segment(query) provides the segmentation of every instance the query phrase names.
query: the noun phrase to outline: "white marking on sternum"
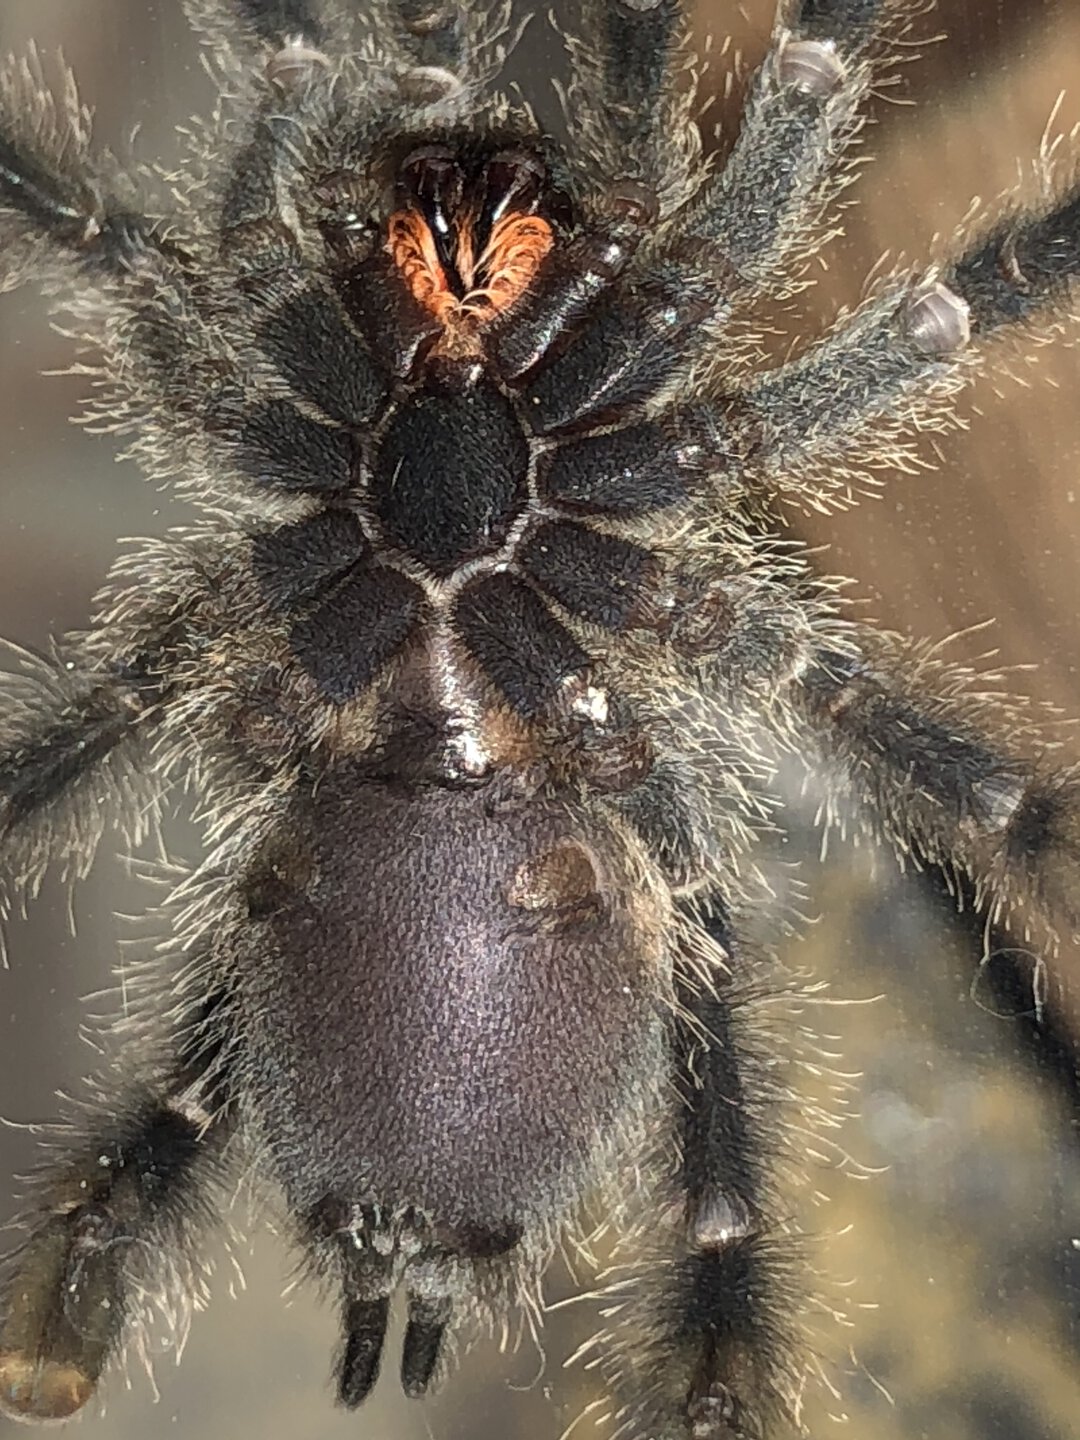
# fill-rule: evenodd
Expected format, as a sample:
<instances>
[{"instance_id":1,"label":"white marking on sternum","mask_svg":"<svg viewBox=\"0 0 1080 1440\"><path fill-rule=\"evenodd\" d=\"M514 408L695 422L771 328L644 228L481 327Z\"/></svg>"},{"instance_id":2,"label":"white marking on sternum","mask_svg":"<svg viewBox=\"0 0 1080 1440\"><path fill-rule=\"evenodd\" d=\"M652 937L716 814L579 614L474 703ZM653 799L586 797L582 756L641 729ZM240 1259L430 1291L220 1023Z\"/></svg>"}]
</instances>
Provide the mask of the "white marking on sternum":
<instances>
[{"instance_id":1,"label":"white marking on sternum","mask_svg":"<svg viewBox=\"0 0 1080 1440\"><path fill-rule=\"evenodd\" d=\"M445 619L441 618L436 623L430 644L431 668L437 699L446 716L449 750L457 755L463 772L470 775L482 775L492 766L493 758L483 739L482 710L474 691L463 674L454 647L454 640Z\"/></svg>"}]
</instances>

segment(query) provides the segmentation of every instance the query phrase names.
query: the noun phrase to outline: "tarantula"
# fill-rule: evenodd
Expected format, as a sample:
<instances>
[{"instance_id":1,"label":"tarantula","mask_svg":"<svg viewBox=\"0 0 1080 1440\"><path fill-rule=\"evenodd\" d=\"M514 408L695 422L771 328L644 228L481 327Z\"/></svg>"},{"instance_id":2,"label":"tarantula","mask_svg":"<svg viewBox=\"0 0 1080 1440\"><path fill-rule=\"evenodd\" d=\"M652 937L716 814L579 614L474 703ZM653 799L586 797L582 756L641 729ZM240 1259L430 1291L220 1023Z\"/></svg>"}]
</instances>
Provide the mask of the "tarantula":
<instances>
[{"instance_id":1,"label":"tarantula","mask_svg":"<svg viewBox=\"0 0 1080 1440\"><path fill-rule=\"evenodd\" d=\"M176 954L156 962L128 1030L132 1061L93 1092L44 1174L0 1298L0 1411L21 1420L62 1420L82 1407L158 1292L198 1288L202 1236L224 1181L240 1164L282 1195L299 1248L341 1301L340 1401L356 1407L376 1382L393 1296L405 1296L401 1381L409 1396L428 1391L461 1324L534 1303L543 1266L591 1192L638 1230L639 1280L599 1347L620 1434L657 1440L755 1440L796 1415L804 1370L788 1271L796 1238L773 1184L784 1085L753 1024L767 966L751 941L765 892L752 863L777 755L812 753L835 804L856 801L868 832L966 879L988 912L1043 936L1079 923L1080 779L1018 750L1012 714L922 647L856 624L802 551L779 536L779 503L842 504L952 414L986 339L1059 306L1080 266L1080 196L1074 184L1036 214L1006 213L933 269L892 274L823 339L770 367L754 312L797 291L848 180L863 102L911 14L888 0L793 0L783 7L730 157L714 170L702 158L681 8L674 0L586 0L569 40L564 143L492 88L510 18L505 7L391 0L356 7L301 0L186 0L220 82L222 103L176 176L167 220L143 198L152 183L96 151L74 90L50 96L33 60L11 61L0 80L0 230L3 286L38 277L97 365L96 417L131 431L137 459L202 509L201 521L139 548L112 572L90 630L5 682L0 827L10 884L32 894L50 861L86 868L113 799L141 818L173 778L191 784L211 848L170 902Z\"/></svg>"}]
</instances>

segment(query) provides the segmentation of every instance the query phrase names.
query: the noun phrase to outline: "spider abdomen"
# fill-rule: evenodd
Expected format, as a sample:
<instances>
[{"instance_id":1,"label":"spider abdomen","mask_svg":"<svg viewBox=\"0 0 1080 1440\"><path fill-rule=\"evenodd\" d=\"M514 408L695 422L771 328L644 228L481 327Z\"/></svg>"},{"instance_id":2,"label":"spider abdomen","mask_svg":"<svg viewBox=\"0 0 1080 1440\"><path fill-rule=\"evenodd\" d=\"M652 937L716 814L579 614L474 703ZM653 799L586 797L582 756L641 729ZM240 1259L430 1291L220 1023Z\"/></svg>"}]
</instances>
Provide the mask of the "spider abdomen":
<instances>
[{"instance_id":1,"label":"spider abdomen","mask_svg":"<svg viewBox=\"0 0 1080 1440\"><path fill-rule=\"evenodd\" d=\"M494 787L421 789L365 783L353 766L340 765L295 803L288 824L291 848L304 857L283 868L258 927L259 941L237 979L245 1033L255 1038L245 1061L260 1129L272 1140L272 1160L294 1207L307 1214L331 1200L390 1214L419 1213L444 1247L472 1254L481 1236L520 1234L540 1212L571 1205L612 1134L623 1134L642 1098L643 1059L662 1043L661 919L626 881L625 841L598 825L588 827L556 801L493 796Z\"/></svg>"}]
</instances>

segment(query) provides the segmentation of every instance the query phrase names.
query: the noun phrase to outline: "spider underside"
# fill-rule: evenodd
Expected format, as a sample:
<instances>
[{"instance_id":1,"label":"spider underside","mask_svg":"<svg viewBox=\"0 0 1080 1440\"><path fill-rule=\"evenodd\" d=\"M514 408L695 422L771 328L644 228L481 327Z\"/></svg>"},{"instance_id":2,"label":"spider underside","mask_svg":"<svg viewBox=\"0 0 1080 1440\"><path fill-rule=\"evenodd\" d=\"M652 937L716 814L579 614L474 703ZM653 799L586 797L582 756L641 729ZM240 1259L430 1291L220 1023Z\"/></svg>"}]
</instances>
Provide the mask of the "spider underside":
<instances>
[{"instance_id":1,"label":"spider underside","mask_svg":"<svg viewBox=\"0 0 1080 1440\"><path fill-rule=\"evenodd\" d=\"M1049 946L1078 923L1079 780L1023 746L1023 708L990 699L928 647L860 625L779 527L782 504L843 505L912 453L918 432L953 423L955 399L1001 332L1052 325L1080 268L1080 196L1074 175L1050 176L1040 211L1005 209L928 268L880 278L860 307L782 365L766 361L754 310L794 295L835 219L867 95L907 33L913 7L884 0L792 0L784 5L728 159L703 162L681 5L669 0L583 0L569 48L564 141L492 87L511 32L508 7L388 0L357 7L306 0L185 0L221 84L221 109L197 135L162 219L142 199L155 182L95 151L73 87L53 98L32 56L0 74L0 289L37 278L98 368L94 417L127 430L145 473L178 486L202 517L116 565L89 629L2 682L0 831L11 894L34 892L50 862L83 874L115 800L134 839L166 785L183 779L196 797L209 855L169 901L173 957L154 960L125 1043L130 1060L89 1094L41 1176L0 1296L0 1411L22 1420L62 1420L84 1406L158 1294L198 1290L202 1237L241 1166L282 1198L299 1251L341 1305L338 1399L356 1407L376 1383L393 1297L404 1297L401 1385L418 1397L434 1384L461 1329L533 1305L552 1250L597 1194L634 1240L636 1276L595 1345L618 1436L640 1440L757 1440L795 1423L808 1367L791 1272L799 1238L776 1198L786 1084L754 1022L764 991L787 983L748 937L767 892L752 863L778 756L812 756L830 800L903 855L959 875L988 914Z\"/></svg>"}]
</instances>

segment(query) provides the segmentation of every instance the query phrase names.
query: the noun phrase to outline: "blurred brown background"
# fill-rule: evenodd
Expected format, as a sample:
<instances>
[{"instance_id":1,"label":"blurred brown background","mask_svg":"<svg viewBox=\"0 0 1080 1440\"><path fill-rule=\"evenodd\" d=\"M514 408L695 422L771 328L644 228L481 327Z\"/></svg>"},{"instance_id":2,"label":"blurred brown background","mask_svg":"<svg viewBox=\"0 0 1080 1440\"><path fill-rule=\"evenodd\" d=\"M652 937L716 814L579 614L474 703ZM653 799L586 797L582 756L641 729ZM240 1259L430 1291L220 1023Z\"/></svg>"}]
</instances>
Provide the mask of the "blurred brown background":
<instances>
[{"instance_id":1,"label":"blurred brown background","mask_svg":"<svg viewBox=\"0 0 1080 1440\"><path fill-rule=\"evenodd\" d=\"M1080 1175L1075 1082L1068 1056L1030 1025L1031 989L1003 1002L970 934L920 887L836 843L827 865L808 864L812 911L829 915L791 955L830 981L833 998L869 1002L823 1009L813 1023L837 1037L858 1113L839 1138L858 1163L881 1172L861 1180L833 1153L812 1164L812 1186L833 1198L810 1217L855 1323L849 1333L825 1325L821 1345L841 1395L808 1398L807 1421L816 1440L1063 1440L1080 1435ZM996 651L1003 665L1036 665L1016 685L1078 717L1076 562L1080 532L1080 362L1075 325L1016 380L982 384L970 401L971 430L941 441L939 470L889 483L878 500L838 519L801 526L807 537L834 545L828 568L855 576L867 616L939 639L991 618L995 625L955 642L958 659ZM238 1253L249 1287L235 1299L232 1267L220 1268L212 1309L196 1320L181 1371L163 1354L155 1368L161 1402L135 1364L130 1394L114 1379L106 1407L83 1420L86 1434L113 1440L167 1434L180 1440L377 1437L381 1440L555 1440L591 1394L588 1377L560 1367L590 1324L585 1311L553 1315L544 1360L528 1344L516 1361L481 1346L435 1402L405 1405L395 1393L393 1366L374 1400L355 1417L332 1409L326 1377L336 1322L305 1290L281 1300L290 1262L273 1238L260 1230ZM857 297L864 275L886 250L918 258L962 219L974 195L990 199L1029 172L1045 129L1063 133L1080 118L1080 7L1072 0L943 0L919 33L946 34L877 106L867 149L878 159L861 177L844 238L829 250L820 289L803 305L811 325ZM41 378L70 355L30 291L0 299L0 633L31 646L81 621L120 536L160 531L184 514L115 459L108 439L88 437L66 423L83 390L78 378ZM86 995L108 985L123 914L146 903L121 864L103 855L74 904L79 939L72 940L63 890L50 884L28 921L11 926L12 970L0 973L0 1117L0 1177L27 1166L34 1145L18 1124L53 1114L55 1089L72 1090L95 1057L78 1036ZM209 99L195 51L173 0L0 0L0 50L63 47L108 142L139 126L141 154L169 153L172 125ZM709 84L721 84L725 35L751 68L770 25L772 0L699 0L699 32L714 36ZM1080 999L1069 955L1048 979L1047 1012L1067 1042ZM531 75L554 65L555 42L539 17L525 38ZM794 815L789 849L817 853L802 814Z\"/></svg>"}]
</instances>

